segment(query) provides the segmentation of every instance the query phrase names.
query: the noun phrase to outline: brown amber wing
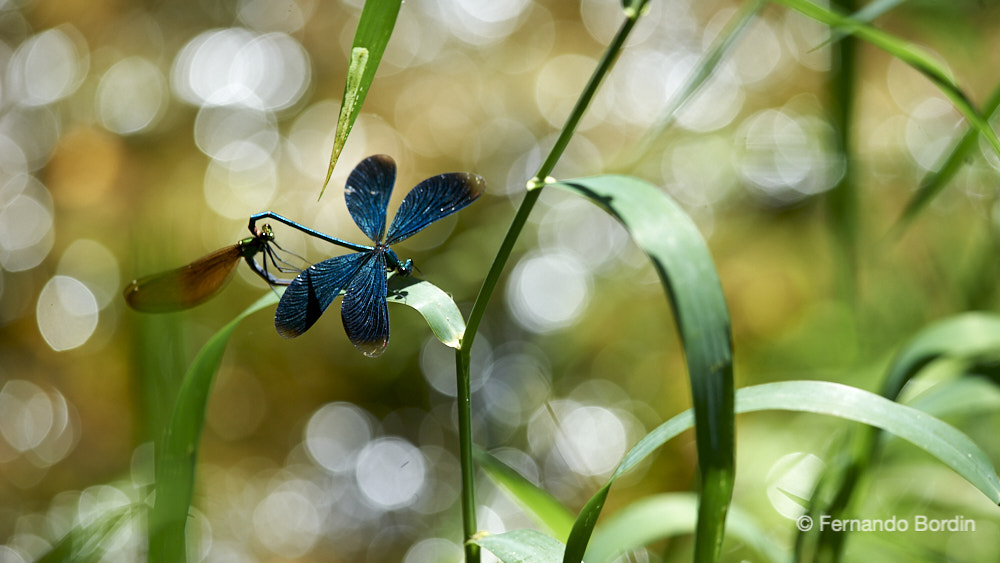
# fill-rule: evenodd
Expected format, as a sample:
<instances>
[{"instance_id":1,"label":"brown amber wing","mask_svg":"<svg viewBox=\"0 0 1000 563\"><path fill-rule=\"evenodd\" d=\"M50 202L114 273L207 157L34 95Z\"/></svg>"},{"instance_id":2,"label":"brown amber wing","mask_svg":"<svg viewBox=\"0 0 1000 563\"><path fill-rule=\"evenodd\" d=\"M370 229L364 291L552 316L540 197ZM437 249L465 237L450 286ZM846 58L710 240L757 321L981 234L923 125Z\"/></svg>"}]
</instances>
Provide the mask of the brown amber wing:
<instances>
[{"instance_id":1,"label":"brown amber wing","mask_svg":"<svg viewBox=\"0 0 1000 563\"><path fill-rule=\"evenodd\" d=\"M212 297L230 280L243 254L241 246L236 244L207 255L192 263L177 269L144 277L131 282L124 290L124 297L129 306L138 311L150 313L162 313L183 310L200 304Z\"/></svg>"}]
</instances>

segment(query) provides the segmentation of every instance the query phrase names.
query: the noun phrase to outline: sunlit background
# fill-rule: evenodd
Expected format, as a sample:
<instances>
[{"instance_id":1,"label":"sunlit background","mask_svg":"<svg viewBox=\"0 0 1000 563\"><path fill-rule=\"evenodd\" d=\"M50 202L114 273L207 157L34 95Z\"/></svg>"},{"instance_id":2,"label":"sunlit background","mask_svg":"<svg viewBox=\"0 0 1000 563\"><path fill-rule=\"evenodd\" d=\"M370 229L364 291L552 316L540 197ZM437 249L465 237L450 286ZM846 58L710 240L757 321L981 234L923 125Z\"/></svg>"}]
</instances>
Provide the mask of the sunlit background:
<instances>
[{"instance_id":1,"label":"sunlit background","mask_svg":"<svg viewBox=\"0 0 1000 563\"><path fill-rule=\"evenodd\" d=\"M449 170L477 172L489 182L486 196L395 249L468 310L523 192L620 22L619 0L406 1L358 123L320 201L350 46L363 2L306 0L115 2L0 0L0 562L30 561L75 526L148 499L154 434L168 414L166 402L192 357L212 334L268 289L244 267L220 297L187 313L152 316L127 309L120 291L133 277L179 266L245 237L248 215L269 209L332 235L363 242L343 203L342 184L353 165L369 154L390 153L399 165L395 203L420 179ZM833 149L825 89L831 65L825 28L776 6L765 10L659 144L635 163L637 147L739 6L736 2L671 0L652 3L553 175L562 178L612 171L632 173L663 187L691 213L712 247L732 314L739 386L784 379L828 379L872 389L894 347L931 319L971 308L996 308L997 160L985 144L909 234L897 241L885 235L918 181L965 130L959 113L928 80L873 48L862 46L855 140L859 170L862 229L860 292L856 304L838 298L836 257L822 197L842 176L846 163ZM213 390L200 457L189 553L190 561L450 561L462 555L453 352L438 342L416 313L393 305L391 345L381 359L367 360L350 345L334 310L295 341L279 338L267 312L245 319L231 341ZM475 440L576 509L603 483L627 449L646 432L690 405L687 379L667 300L655 272L618 224L594 206L561 193L544 193L498 289L472 353ZM775 539L792 541L796 511L777 490L793 491L823 466L836 422L785 414L739 418L737 502L760 519ZM1000 57L999 10L972 2L905 8L881 21L940 55L979 104L993 86ZM953 508L988 528L972 542L922 537L947 554L999 551L995 506L912 449L898 448L895 459L922 472L877 476L912 496L888 496L880 511ZM693 437L686 435L612 493L607 512L645 494L695 488ZM479 477L479 527L493 532L533 526L518 506L483 476ZM144 522L136 517L107 541L105 561L136 561L144 551ZM999 461L995 417L953 420ZM318 262L332 249L275 225L281 246ZM689 539L631 554L631 562L689 553Z\"/></svg>"}]
</instances>

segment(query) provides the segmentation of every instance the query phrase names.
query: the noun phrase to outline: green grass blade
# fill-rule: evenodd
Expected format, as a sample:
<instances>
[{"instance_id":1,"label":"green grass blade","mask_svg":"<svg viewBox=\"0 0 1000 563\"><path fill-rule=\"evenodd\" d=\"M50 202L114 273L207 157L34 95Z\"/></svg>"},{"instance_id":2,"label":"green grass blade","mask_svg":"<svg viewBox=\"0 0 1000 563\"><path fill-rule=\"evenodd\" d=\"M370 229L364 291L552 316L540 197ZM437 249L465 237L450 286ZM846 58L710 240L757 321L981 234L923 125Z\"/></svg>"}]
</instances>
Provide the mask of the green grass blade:
<instances>
[{"instance_id":1,"label":"green grass blade","mask_svg":"<svg viewBox=\"0 0 1000 563\"><path fill-rule=\"evenodd\" d=\"M975 416L990 413L1000 412L1000 388L994 383L980 377L965 377L936 385L907 404L913 407L938 417L953 416Z\"/></svg>"},{"instance_id":2,"label":"green grass blade","mask_svg":"<svg viewBox=\"0 0 1000 563\"><path fill-rule=\"evenodd\" d=\"M985 356L1000 356L1000 316L986 313L973 312L959 315L942 320L929 326L915 336L896 356L881 387L881 395L890 399L895 399L905 384L930 362L942 357L964 358L970 360Z\"/></svg>"},{"instance_id":3,"label":"green grass blade","mask_svg":"<svg viewBox=\"0 0 1000 563\"><path fill-rule=\"evenodd\" d=\"M647 497L626 506L595 529L593 539L584 559L589 563L608 562L629 551L669 537L694 533L698 504L696 495L688 493L665 493ZM748 514L734 506L729 516L727 528L730 536L734 537L753 548L768 561L783 561L788 559L768 537L757 522Z\"/></svg>"},{"instance_id":4,"label":"green grass blade","mask_svg":"<svg viewBox=\"0 0 1000 563\"><path fill-rule=\"evenodd\" d=\"M831 125L833 129L832 142L836 151L843 163L843 172L838 181L826 194L826 208L833 234L833 242L840 264L835 270L838 284L842 298L849 303L855 300L857 282L860 214L858 187L856 181L854 150L852 142L857 73L857 39L853 36L847 36L830 47L831 70L828 74L828 102ZM854 10L854 0L830 0L834 4L848 10Z\"/></svg>"},{"instance_id":5,"label":"green grass blade","mask_svg":"<svg viewBox=\"0 0 1000 563\"><path fill-rule=\"evenodd\" d=\"M731 498L734 476L734 429L732 356L729 314L716 270L707 246L695 225L682 209L665 194L650 184L635 178L624 176L600 176L563 181L552 185L586 197L620 220L637 244L647 253L660 277L672 306L684 349L689 373L695 416L701 495L695 547L697 561L715 561L719 559L727 508ZM571 535L567 545L566 562L578 562L584 553L590 532L582 530Z\"/></svg>"},{"instance_id":6,"label":"green grass blade","mask_svg":"<svg viewBox=\"0 0 1000 563\"><path fill-rule=\"evenodd\" d=\"M393 30L402 0L366 0L355 34L335 138L327 174L320 195L322 197L340 154L359 114L368 91L373 81L380 62Z\"/></svg>"},{"instance_id":7,"label":"green grass blade","mask_svg":"<svg viewBox=\"0 0 1000 563\"><path fill-rule=\"evenodd\" d=\"M874 0L850 15L851 19L861 23L869 23L889 11L908 0ZM818 47L837 42L850 35L841 31L834 30L829 40L817 46Z\"/></svg>"},{"instance_id":8,"label":"green grass blade","mask_svg":"<svg viewBox=\"0 0 1000 563\"><path fill-rule=\"evenodd\" d=\"M491 479L508 493L526 512L537 523L547 529L553 537L564 540L568 537L574 521L572 513L552 495L529 481L514 469L486 451L475 449L474 454L475 460Z\"/></svg>"},{"instance_id":9,"label":"green grass blade","mask_svg":"<svg viewBox=\"0 0 1000 563\"><path fill-rule=\"evenodd\" d=\"M896 236L901 235L913 220L935 196L939 194L966 162L970 152L975 148L978 136L976 127L969 127L967 131L954 146L948 156L937 170L929 173L922 181L915 194L911 197L893 229ZM1000 106L1000 84L998 84L983 108L983 115L992 116Z\"/></svg>"},{"instance_id":10,"label":"green grass blade","mask_svg":"<svg viewBox=\"0 0 1000 563\"><path fill-rule=\"evenodd\" d=\"M185 375L171 418L163 444L158 446L155 490L157 499L150 516L150 563L179 561L184 553L184 530L193 491L196 456L204 423L208 398L215 375L229 339L237 326L246 317L277 302L281 293L269 292L217 332L198 353ZM394 276L390 281L389 301L405 304L417 310L425 319L438 338L447 345L456 347L464 330L464 320L453 300L445 293L431 283L413 278Z\"/></svg>"},{"instance_id":11,"label":"green grass blade","mask_svg":"<svg viewBox=\"0 0 1000 563\"><path fill-rule=\"evenodd\" d=\"M229 339L237 326L246 317L278 301L277 293L269 292L246 309L216 333L199 352L187 370L162 442L157 444L156 466L155 501L150 514L149 531L149 562L154 563L172 563L185 560L185 526L193 492L196 458L204 424L208 398L215 375Z\"/></svg>"},{"instance_id":12,"label":"green grass blade","mask_svg":"<svg viewBox=\"0 0 1000 563\"><path fill-rule=\"evenodd\" d=\"M922 49L902 39L840 14L807 0L774 0L809 17L862 39L883 50L912 67L930 79L964 116L977 131L985 137L999 157L1000 155L1000 140L987 121L975 108L967 96L954 82L947 70Z\"/></svg>"},{"instance_id":13,"label":"green grass blade","mask_svg":"<svg viewBox=\"0 0 1000 563\"><path fill-rule=\"evenodd\" d=\"M972 363L978 358L1000 357L1000 317L983 313L966 313L934 323L915 336L896 356L881 387L880 394L887 399L896 400L905 385L926 366L939 358L948 357ZM809 508L811 515L826 515L838 519L846 518L852 499L857 496L857 489L862 478L881 447L880 428L863 428L837 449L838 453L824 471L818 483ZM807 549L837 558L843 549L845 534L816 530L800 534L796 545L800 553ZM948 405L939 400L927 404L939 411ZM930 414L935 412L921 408L919 401L912 406ZM815 540L815 547L807 545Z\"/></svg>"},{"instance_id":14,"label":"green grass blade","mask_svg":"<svg viewBox=\"0 0 1000 563\"><path fill-rule=\"evenodd\" d=\"M393 276L389 281L389 289L388 302L406 304L417 311L422 315L436 337L444 344L452 348L458 348L466 328L464 318L452 298L445 292L430 282L411 277Z\"/></svg>"},{"instance_id":15,"label":"green grass blade","mask_svg":"<svg viewBox=\"0 0 1000 563\"><path fill-rule=\"evenodd\" d=\"M562 560L564 545L557 540L535 530L519 529L497 534L478 534L468 541L494 554L502 563L557 563Z\"/></svg>"},{"instance_id":16,"label":"green grass blade","mask_svg":"<svg viewBox=\"0 0 1000 563\"><path fill-rule=\"evenodd\" d=\"M986 454L965 435L951 426L916 409L896 403L873 393L836 383L820 381L788 381L743 388L736 392L735 411L741 413L772 410L806 412L833 416L874 426L906 440L933 455L976 487L995 503L1000 504L1000 481ZM632 469L661 446L694 425L694 415L690 409L675 416L647 434L627 453L610 479L586 504L575 523L570 542L574 535L592 530L607 497L611 486L619 477Z\"/></svg>"},{"instance_id":17,"label":"green grass blade","mask_svg":"<svg viewBox=\"0 0 1000 563\"><path fill-rule=\"evenodd\" d=\"M906 440L935 456L976 487L994 502L1000 504L1000 482L986 454L962 433L949 425L914 408L896 403L878 395L852 387L824 381L788 381L742 388L736 394L736 412L743 413L770 410L808 412L833 416L874 426ZM630 450L611 478L609 483L633 468L647 456L666 442L692 426L692 414L690 410L677 415L649 433Z\"/></svg>"},{"instance_id":18,"label":"green grass blade","mask_svg":"<svg viewBox=\"0 0 1000 563\"><path fill-rule=\"evenodd\" d=\"M679 111L705 83L712 75L722 59L736 43L742 33L764 5L764 0L753 0L744 3L729 21L697 64L693 73L689 76L684 84L671 98L669 106L665 109L654 125L645 133L635 149L628 151L628 161L614 167L618 170L629 171L651 151L662 137L674 124Z\"/></svg>"},{"instance_id":19,"label":"green grass blade","mask_svg":"<svg viewBox=\"0 0 1000 563\"><path fill-rule=\"evenodd\" d=\"M41 555L36 559L36 563L62 563L68 561L76 563L84 563L103 560L107 555L102 546L125 524L136 515L136 506L124 506L109 511L89 523L75 526L45 554Z\"/></svg>"}]
</instances>

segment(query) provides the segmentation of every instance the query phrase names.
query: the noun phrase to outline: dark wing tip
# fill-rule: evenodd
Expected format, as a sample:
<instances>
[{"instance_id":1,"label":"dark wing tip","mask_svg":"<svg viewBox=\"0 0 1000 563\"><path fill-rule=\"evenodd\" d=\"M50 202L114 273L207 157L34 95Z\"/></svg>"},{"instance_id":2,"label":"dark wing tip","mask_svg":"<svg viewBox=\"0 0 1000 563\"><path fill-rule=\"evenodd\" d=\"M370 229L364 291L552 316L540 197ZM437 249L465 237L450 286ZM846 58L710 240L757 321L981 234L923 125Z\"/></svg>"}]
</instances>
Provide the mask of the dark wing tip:
<instances>
[{"instance_id":1,"label":"dark wing tip","mask_svg":"<svg viewBox=\"0 0 1000 563\"><path fill-rule=\"evenodd\" d=\"M486 180L481 176L471 173L460 173L456 175L461 179L469 196L470 202L476 199L484 193L486 189Z\"/></svg>"},{"instance_id":2,"label":"dark wing tip","mask_svg":"<svg viewBox=\"0 0 1000 563\"><path fill-rule=\"evenodd\" d=\"M362 162L370 162L374 164L376 163L381 166L390 167L394 169L396 166L394 159L390 156L386 154L377 154L365 158Z\"/></svg>"},{"instance_id":3,"label":"dark wing tip","mask_svg":"<svg viewBox=\"0 0 1000 563\"><path fill-rule=\"evenodd\" d=\"M387 347L388 341L388 336L371 342L365 341L356 341L352 340L352 343L358 351L370 358L375 358L380 356L384 352Z\"/></svg>"},{"instance_id":4,"label":"dark wing tip","mask_svg":"<svg viewBox=\"0 0 1000 563\"><path fill-rule=\"evenodd\" d=\"M306 331L302 330L297 326L287 323L276 314L275 319L275 326L277 333L282 337L288 339L298 337Z\"/></svg>"}]
</instances>

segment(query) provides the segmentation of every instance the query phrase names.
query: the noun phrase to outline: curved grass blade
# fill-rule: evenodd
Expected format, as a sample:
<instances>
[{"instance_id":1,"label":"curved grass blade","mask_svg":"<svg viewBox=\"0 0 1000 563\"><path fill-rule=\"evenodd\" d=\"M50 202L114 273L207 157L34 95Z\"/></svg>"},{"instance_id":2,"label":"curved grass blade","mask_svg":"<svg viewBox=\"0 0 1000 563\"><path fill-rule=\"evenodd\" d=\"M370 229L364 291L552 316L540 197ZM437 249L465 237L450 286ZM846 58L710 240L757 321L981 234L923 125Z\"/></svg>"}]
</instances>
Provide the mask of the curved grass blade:
<instances>
[{"instance_id":1,"label":"curved grass blade","mask_svg":"<svg viewBox=\"0 0 1000 563\"><path fill-rule=\"evenodd\" d=\"M389 290L388 301L392 303L402 303L416 310L422 315L436 337L445 345L452 348L459 348L466 327L464 318L454 301L449 295L432 283L409 276L397 276L389 279L388 286Z\"/></svg>"},{"instance_id":2,"label":"curved grass blade","mask_svg":"<svg viewBox=\"0 0 1000 563\"><path fill-rule=\"evenodd\" d=\"M694 533L698 503L697 496L689 493L664 493L643 498L623 508L596 528L592 541L586 553L585 560L589 563L613 561L617 556L664 538ZM753 517L733 505L727 524L727 535L738 539L749 546L769 561L784 561L789 558L772 542L767 539L767 535Z\"/></svg>"},{"instance_id":3,"label":"curved grass blade","mask_svg":"<svg viewBox=\"0 0 1000 563\"><path fill-rule=\"evenodd\" d=\"M154 563L172 563L185 560L185 526L193 492L196 457L205 420L207 402L214 378L229 339L237 326L246 317L278 301L277 292L268 292L217 332L199 352L188 369L180 388L163 440L157 444L156 461L155 501L149 518L149 562Z\"/></svg>"},{"instance_id":4,"label":"curved grass blade","mask_svg":"<svg viewBox=\"0 0 1000 563\"><path fill-rule=\"evenodd\" d=\"M975 148L978 136L976 127L969 127L967 131L955 145L943 163L934 171L927 174L897 220L893 230L896 236L900 236L916 217L936 195L940 193L965 163L970 152ZM992 116L1000 106L1000 84L998 84L983 108L983 115Z\"/></svg>"},{"instance_id":5,"label":"curved grass blade","mask_svg":"<svg viewBox=\"0 0 1000 563\"><path fill-rule=\"evenodd\" d=\"M321 198L328 184L337 161L360 111L393 30L402 0L367 0L362 11L352 46L351 57L334 143L327 174L319 197Z\"/></svg>"},{"instance_id":6,"label":"curved grass blade","mask_svg":"<svg viewBox=\"0 0 1000 563\"><path fill-rule=\"evenodd\" d=\"M701 496L695 547L697 561L719 560L728 504L731 498L735 472L734 461L735 435L734 430L732 353L729 315L717 273L707 246L693 222L668 196L646 182L628 176L600 176L563 181L551 185L585 196L621 221L639 246L647 253L660 277L672 306L684 349L689 372L695 416ZM592 528L574 528L567 543L566 562L579 562L583 556Z\"/></svg>"},{"instance_id":7,"label":"curved grass blade","mask_svg":"<svg viewBox=\"0 0 1000 563\"><path fill-rule=\"evenodd\" d=\"M883 50L907 64L931 80L964 116L977 131L985 137L998 156L1000 156L1000 139L984 117L979 113L966 95L955 83L947 70L922 49L902 39L840 14L807 0L774 0L779 3L798 11L807 16L844 32L852 34Z\"/></svg>"},{"instance_id":8,"label":"curved grass blade","mask_svg":"<svg viewBox=\"0 0 1000 563\"><path fill-rule=\"evenodd\" d=\"M562 543L540 532L528 529L519 529L497 534L482 533L474 536L468 541L488 550L504 563L557 563L562 560L564 548Z\"/></svg>"},{"instance_id":9,"label":"curved grass blade","mask_svg":"<svg viewBox=\"0 0 1000 563\"><path fill-rule=\"evenodd\" d=\"M657 142L676 121L677 113L705 83L712 75L722 59L736 43L742 33L765 4L765 0L752 0L744 3L728 22L698 63L693 72L678 92L671 96L670 103L652 127L645 133L635 149L629 151L628 162L614 167L619 170L630 170L654 148Z\"/></svg>"},{"instance_id":10,"label":"curved grass blade","mask_svg":"<svg viewBox=\"0 0 1000 563\"><path fill-rule=\"evenodd\" d=\"M933 455L976 487L995 503L1000 504L1000 481L986 454L965 435L951 426L916 409L896 403L872 393L840 384L821 381L788 381L743 388L736 392L735 411L741 413L771 410L806 412L829 415L878 427L910 442ZM693 426L695 417L690 409L675 416L647 434L627 453L606 484L594 494L578 515L570 541L574 535L589 534L598 518L611 486L619 477L632 469L662 445Z\"/></svg>"},{"instance_id":11,"label":"curved grass blade","mask_svg":"<svg viewBox=\"0 0 1000 563\"><path fill-rule=\"evenodd\" d=\"M995 503L1000 504L1000 482L986 454L965 435L951 426L914 408L894 402L873 393L841 384L822 381L786 381L743 388L736 392L736 413L744 413L768 410L806 412L829 415L874 426L906 440L933 455L976 487ZM693 425L692 411L688 410L675 416L646 435L627 453L605 487L609 487L613 481L633 468L659 447Z\"/></svg>"},{"instance_id":12,"label":"curved grass blade","mask_svg":"<svg viewBox=\"0 0 1000 563\"><path fill-rule=\"evenodd\" d=\"M193 491L195 464L199 442L204 425L208 396L227 343L238 324L248 316L279 301L280 288L277 292L269 292L217 332L198 353L185 375L164 440L159 444L156 463L155 503L151 511L149 523L150 546L149 559L151 563L170 563L181 561L184 553L184 531ZM444 344L455 347L464 329L464 321L454 302L442 291L428 282L408 280L397 282L398 276L394 276L389 288L403 296L392 300L415 308L421 313Z\"/></svg>"},{"instance_id":13,"label":"curved grass blade","mask_svg":"<svg viewBox=\"0 0 1000 563\"><path fill-rule=\"evenodd\" d=\"M62 563L68 561L75 563L86 563L105 560L108 555L103 548L111 539L130 519L135 518L139 509L133 505L125 505L108 511L87 524L78 524L68 532L65 536L52 546L50 550L33 560L37 563Z\"/></svg>"},{"instance_id":14,"label":"curved grass blade","mask_svg":"<svg viewBox=\"0 0 1000 563\"><path fill-rule=\"evenodd\" d=\"M986 313L973 312L959 315L942 320L927 327L911 340L896 356L881 387L880 394L889 399L896 399L905 384L911 379L924 367L936 359L943 357L951 357L972 360L986 356L1000 357L1000 316Z\"/></svg>"},{"instance_id":15,"label":"curved grass blade","mask_svg":"<svg viewBox=\"0 0 1000 563\"><path fill-rule=\"evenodd\" d=\"M475 460L491 479L508 493L526 512L532 519L545 528L557 539L564 539L568 537L573 525L574 518L570 511L550 493L530 482L519 473L491 454L477 448L474 452Z\"/></svg>"},{"instance_id":16,"label":"curved grass blade","mask_svg":"<svg viewBox=\"0 0 1000 563\"><path fill-rule=\"evenodd\" d=\"M933 323L917 335L897 354L881 387L880 394L888 400L896 400L906 384L930 363L940 358L949 357L969 362L985 357L1000 358L1000 317L983 313L968 313ZM827 466L817 484L809 508L810 516L825 515L837 519L845 518L862 476L867 470L882 445L880 428L870 427L857 432L837 448L842 454L833 457L834 462ZM796 547L800 554L808 549L838 557L842 550L847 534L818 530L798 535ZM806 546L811 541L815 541L815 546Z\"/></svg>"}]
</instances>

